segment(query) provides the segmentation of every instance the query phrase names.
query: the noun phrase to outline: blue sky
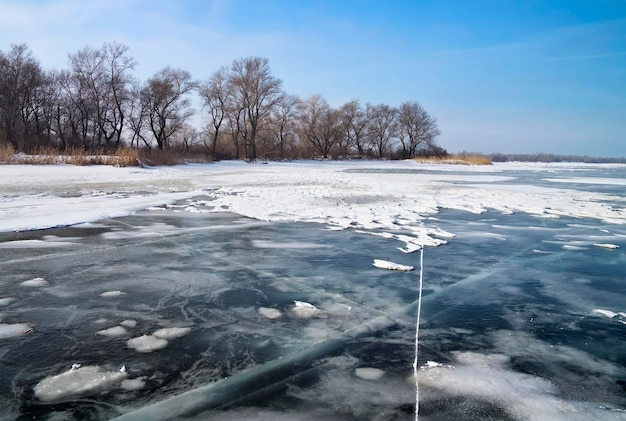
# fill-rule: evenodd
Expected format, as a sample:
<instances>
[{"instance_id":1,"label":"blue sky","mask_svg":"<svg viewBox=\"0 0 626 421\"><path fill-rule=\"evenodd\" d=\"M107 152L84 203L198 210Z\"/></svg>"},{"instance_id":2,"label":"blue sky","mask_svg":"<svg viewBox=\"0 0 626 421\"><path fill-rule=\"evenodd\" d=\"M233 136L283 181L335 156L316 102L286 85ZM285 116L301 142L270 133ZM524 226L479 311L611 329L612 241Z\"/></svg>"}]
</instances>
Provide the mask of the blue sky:
<instances>
[{"instance_id":1,"label":"blue sky","mask_svg":"<svg viewBox=\"0 0 626 421\"><path fill-rule=\"evenodd\" d=\"M99 48L103 42L116 40L129 46L129 52L138 62L135 75L143 81L166 65L187 70L198 80L206 79L212 72L236 59L249 56L268 57L274 75L283 80L285 90L304 98L318 92L335 107L355 98L365 103L398 105L406 100L419 101L440 123L439 144L450 151L535 153L540 152L614 157L626 155L626 0L513 1L415 0L362 1L170 0L0 0L0 50L7 51L12 43L26 43L45 68L66 68L68 55L87 45Z\"/></svg>"}]
</instances>

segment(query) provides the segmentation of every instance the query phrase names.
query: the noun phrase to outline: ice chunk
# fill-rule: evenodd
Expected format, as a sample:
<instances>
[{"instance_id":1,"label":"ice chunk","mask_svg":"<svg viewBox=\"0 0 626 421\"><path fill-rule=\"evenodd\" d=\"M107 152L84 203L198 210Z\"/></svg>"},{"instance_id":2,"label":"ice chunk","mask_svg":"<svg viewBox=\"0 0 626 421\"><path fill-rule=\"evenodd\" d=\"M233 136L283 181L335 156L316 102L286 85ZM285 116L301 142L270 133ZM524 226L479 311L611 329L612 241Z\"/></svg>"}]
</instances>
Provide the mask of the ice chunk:
<instances>
[{"instance_id":1,"label":"ice chunk","mask_svg":"<svg viewBox=\"0 0 626 421\"><path fill-rule=\"evenodd\" d=\"M151 335L142 335L142 336L129 339L127 342L127 346L134 349L138 352L143 353L148 353L160 349L164 348L168 345L168 341Z\"/></svg>"},{"instance_id":2,"label":"ice chunk","mask_svg":"<svg viewBox=\"0 0 626 421\"><path fill-rule=\"evenodd\" d=\"M44 278L39 277L28 280L22 282L21 285L27 287L44 287L49 286L49 282L44 279Z\"/></svg>"},{"instance_id":3,"label":"ice chunk","mask_svg":"<svg viewBox=\"0 0 626 421\"><path fill-rule=\"evenodd\" d=\"M378 259L374 259L373 264L374 266L378 268L390 270L405 271L410 271L414 270L414 267L400 264L384 260Z\"/></svg>"},{"instance_id":4,"label":"ice chunk","mask_svg":"<svg viewBox=\"0 0 626 421\"><path fill-rule=\"evenodd\" d=\"M102 297L108 298L117 297L121 296L126 294L127 293L117 290L113 290L115 291L107 291L99 295Z\"/></svg>"},{"instance_id":5,"label":"ice chunk","mask_svg":"<svg viewBox=\"0 0 626 421\"><path fill-rule=\"evenodd\" d=\"M355 375L360 378L367 380L378 380L384 376L385 371L376 368L366 367L355 368Z\"/></svg>"},{"instance_id":6,"label":"ice chunk","mask_svg":"<svg viewBox=\"0 0 626 421\"><path fill-rule=\"evenodd\" d=\"M137 324L136 320L131 319L127 319L120 322L120 325L126 328L134 328Z\"/></svg>"},{"instance_id":7,"label":"ice chunk","mask_svg":"<svg viewBox=\"0 0 626 421\"><path fill-rule=\"evenodd\" d=\"M608 243L595 243L594 246L602 248L611 249L618 249L619 247L619 245L612 244Z\"/></svg>"},{"instance_id":8,"label":"ice chunk","mask_svg":"<svg viewBox=\"0 0 626 421\"><path fill-rule=\"evenodd\" d=\"M120 337L128 334L128 332L124 327L120 326L116 326L114 327L98 331L97 334L108 337Z\"/></svg>"},{"instance_id":9,"label":"ice chunk","mask_svg":"<svg viewBox=\"0 0 626 421\"><path fill-rule=\"evenodd\" d=\"M595 309L591 312L594 313L599 314L609 318L613 318L619 315L618 314L609 310L599 309Z\"/></svg>"},{"instance_id":10,"label":"ice chunk","mask_svg":"<svg viewBox=\"0 0 626 421\"><path fill-rule=\"evenodd\" d=\"M165 328L159 329L156 331L151 335L159 339L163 339L167 340L177 338L184 336L190 332L192 328L187 327L183 328Z\"/></svg>"},{"instance_id":11,"label":"ice chunk","mask_svg":"<svg viewBox=\"0 0 626 421\"><path fill-rule=\"evenodd\" d=\"M257 310L260 315L269 319L276 319L282 316L282 313L278 310L273 308L261 307Z\"/></svg>"},{"instance_id":12,"label":"ice chunk","mask_svg":"<svg viewBox=\"0 0 626 421\"><path fill-rule=\"evenodd\" d=\"M320 309L313 305L307 302L295 301L295 305L292 310L295 315L299 317L305 318L309 318L317 316L320 316L324 313Z\"/></svg>"},{"instance_id":13,"label":"ice chunk","mask_svg":"<svg viewBox=\"0 0 626 421\"><path fill-rule=\"evenodd\" d=\"M0 323L0 339L2 339L20 336L25 333L29 333L30 329L31 329L29 325L24 323L18 323L12 324Z\"/></svg>"},{"instance_id":14,"label":"ice chunk","mask_svg":"<svg viewBox=\"0 0 626 421\"><path fill-rule=\"evenodd\" d=\"M79 397L92 395L106 389L123 380L127 377L127 373L116 371L101 371L98 366L87 366L69 370L56 376L48 377L38 383L34 388L35 397L44 402L49 402L58 401L72 397Z\"/></svg>"}]
</instances>

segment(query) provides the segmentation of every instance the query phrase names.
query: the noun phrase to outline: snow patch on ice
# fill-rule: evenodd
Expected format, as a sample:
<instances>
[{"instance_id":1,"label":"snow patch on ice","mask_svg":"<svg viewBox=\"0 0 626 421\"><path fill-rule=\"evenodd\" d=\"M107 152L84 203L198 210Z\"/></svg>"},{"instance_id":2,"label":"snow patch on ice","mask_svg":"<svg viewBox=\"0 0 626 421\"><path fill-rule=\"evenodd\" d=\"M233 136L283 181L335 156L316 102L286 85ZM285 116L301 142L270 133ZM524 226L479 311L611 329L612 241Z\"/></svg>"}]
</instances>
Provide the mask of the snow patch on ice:
<instances>
[{"instance_id":1,"label":"snow patch on ice","mask_svg":"<svg viewBox=\"0 0 626 421\"><path fill-rule=\"evenodd\" d=\"M181 328L174 327L170 328L163 328L157 330L151 335L159 339L163 339L168 340L182 337L186 335L191 331L191 327L183 327Z\"/></svg>"},{"instance_id":2,"label":"snow patch on ice","mask_svg":"<svg viewBox=\"0 0 626 421\"><path fill-rule=\"evenodd\" d=\"M97 366L86 366L68 370L58 375L47 377L38 383L34 388L35 395L41 402L51 402L63 400L69 398L82 397L95 394L107 389L123 380L127 377L127 373L120 371L103 371Z\"/></svg>"},{"instance_id":3,"label":"snow patch on ice","mask_svg":"<svg viewBox=\"0 0 626 421\"><path fill-rule=\"evenodd\" d=\"M112 291L107 291L100 294L101 297L108 298L120 297L121 296L126 295L126 293L122 291L118 290L114 290Z\"/></svg>"},{"instance_id":4,"label":"snow patch on ice","mask_svg":"<svg viewBox=\"0 0 626 421\"><path fill-rule=\"evenodd\" d=\"M49 286L49 282L44 279L44 278L40 277L36 277L36 278L21 282L21 285L25 287L44 287Z\"/></svg>"},{"instance_id":5,"label":"snow patch on ice","mask_svg":"<svg viewBox=\"0 0 626 421\"><path fill-rule=\"evenodd\" d=\"M282 315L281 311L277 309L264 307L260 307L257 312L262 316L269 319L277 319L281 317Z\"/></svg>"},{"instance_id":6,"label":"snow patch on ice","mask_svg":"<svg viewBox=\"0 0 626 421\"><path fill-rule=\"evenodd\" d=\"M17 337L29 332L30 328L29 324L23 323L16 323L12 324L8 323L0 323L0 339L4 339L13 337Z\"/></svg>"},{"instance_id":7,"label":"snow patch on ice","mask_svg":"<svg viewBox=\"0 0 626 421\"><path fill-rule=\"evenodd\" d=\"M132 338L127 341L127 346L141 353L148 353L164 348L168 345L168 341L165 339L158 338L152 335L141 335L143 336Z\"/></svg>"},{"instance_id":8,"label":"snow patch on ice","mask_svg":"<svg viewBox=\"0 0 626 421\"><path fill-rule=\"evenodd\" d=\"M113 338L115 337L119 337L124 336L128 334L128 332L124 327L120 326L116 326L107 329L101 330L97 332L96 333L100 335Z\"/></svg>"},{"instance_id":9,"label":"snow patch on ice","mask_svg":"<svg viewBox=\"0 0 626 421\"><path fill-rule=\"evenodd\" d=\"M120 322L120 325L126 328L133 328L137 325L137 321L132 319L127 319Z\"/></svg>"}]
</instances>

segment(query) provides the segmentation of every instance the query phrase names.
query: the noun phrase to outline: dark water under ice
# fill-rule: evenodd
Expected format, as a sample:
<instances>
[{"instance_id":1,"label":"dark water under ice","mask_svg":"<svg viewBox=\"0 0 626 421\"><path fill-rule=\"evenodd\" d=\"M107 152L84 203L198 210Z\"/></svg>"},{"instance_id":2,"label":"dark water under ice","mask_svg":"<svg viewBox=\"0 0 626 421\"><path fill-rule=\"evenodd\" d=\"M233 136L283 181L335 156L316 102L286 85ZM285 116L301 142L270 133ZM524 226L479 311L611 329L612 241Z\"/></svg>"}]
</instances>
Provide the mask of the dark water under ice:
<instances>
[{"instance_id":1,"label":"dark water under ice","mask_svg":"<svg viewBox=\"0 0 626 421\"><path fill-rule=\"evenodd\" d=\"M33 332L0 340L0 419L108 419L125 415L130 419L186 417L194 419L414 419L415 391L412 369L419 272L389 272L371 266L374 258L419 267L419 253L403 254L395 241L352 231L333 231L316 224L260 222L229 214L171 212L164 209L91 224L33 232L0 234L0 299L9 298L0 309L0 324L27 323ZM420 419L538 419L568 409L562 419L623 419L626 415L626 316L618 314L626 312L626 228L585 219L544 219L526 215L476 214L445 210L425 222L456 234L449 244L424 250L424 292L420 338L420 366L432 361L444 365L420 370ZM103 391L46 403L34 396L33 387L44 378L64 372L74 363L115 371L125 364L129 377L143 382L139 391L114 386ZM190 327L188 335L170 339L166 347L146 354L128 347L127 340L166 327ZM137 324L120 337L106 337L96 333L132 319ZM293 311L295 301L311 303L320 310L311 317L301 317ZM49 283L42 286L26 286L21 283L39 276ZM260 308L279 310L280 316L272 320L259 312ZM615 243L620 249L597 248L596 243Z\"/></svg>"}]
</instances>

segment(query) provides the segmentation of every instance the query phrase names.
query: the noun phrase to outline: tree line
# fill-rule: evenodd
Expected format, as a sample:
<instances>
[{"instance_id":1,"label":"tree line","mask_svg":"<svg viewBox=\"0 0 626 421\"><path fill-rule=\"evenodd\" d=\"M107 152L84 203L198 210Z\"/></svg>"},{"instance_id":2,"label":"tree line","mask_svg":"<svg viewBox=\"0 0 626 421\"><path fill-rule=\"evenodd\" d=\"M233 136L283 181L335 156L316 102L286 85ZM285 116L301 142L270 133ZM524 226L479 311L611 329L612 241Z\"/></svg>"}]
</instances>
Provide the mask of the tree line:
<instances>
[{"instance_id":1,"label":"tree line","mask_svg":"<svg viewBox=\"0 0 626 421\"><path fill-rule=\"evenodd\" d=\"M10 146L14 151L30 153L46 147L58 150L108 151L123 147L167 151L201 152L215 159L233 158L254 160L260 157L268 159L321 157L326 158L409 158L417 156L442 156L448 154L434 141L440 133L436 120L417 101L407 101L398 106L363 104L355 99L334 109L319 93L303 99L283 91L282 81L271 73L268 59L257 57L242 58L215 71L204 81L195 80L188 71L167 66L142 82L133 75L137 61L128 54L128 47L117 42L109 42L97 49L87 46L68 57L68 68L44 70L25 44L12 45L8 52L0 52L0 146ZM201 127L196 127L190 122L196 112L192 107L194 97L199 98Z\"/></svg>"}]
</instances>

